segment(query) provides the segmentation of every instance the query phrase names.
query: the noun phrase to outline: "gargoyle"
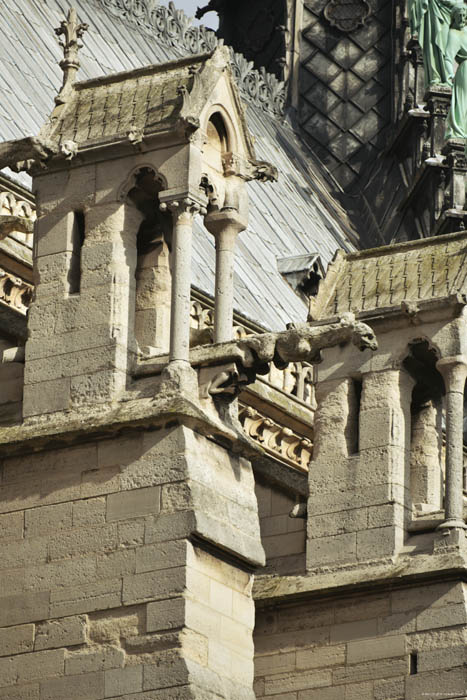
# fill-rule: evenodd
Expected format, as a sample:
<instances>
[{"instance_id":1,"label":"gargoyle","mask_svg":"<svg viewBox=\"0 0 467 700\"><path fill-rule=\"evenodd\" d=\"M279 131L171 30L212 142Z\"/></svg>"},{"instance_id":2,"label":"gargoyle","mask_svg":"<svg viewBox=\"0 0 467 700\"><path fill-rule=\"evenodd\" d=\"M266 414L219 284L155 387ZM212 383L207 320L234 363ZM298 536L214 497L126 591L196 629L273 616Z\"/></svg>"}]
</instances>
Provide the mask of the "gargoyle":
<instances>
[{"instance_id":1,"label":"gargoyle","mask_svg":"<svg viewBox=\"0 0 467 700\"><path fill-rule=\"evenodd\" d=\"M8 167L16 170L23 163L31 161L36 161L43 164L48 158L57 153L57 148L50 143L34 136L30 136L22 139L0 143L0 169Z\"/></svg>"},{"instance_id":2,"label":"gargoyle","mask_svg":"<svg viewBox=\"0 0 467 700\"><path fill-rule=\"evenodd\" d=\"M225 8L225 0L210 0L210 2L205 6L201 8L198 7L195 16L196 19L200 19L209 12L214 11L218 12Z\"/></svg>"},{"instance_id":3,"label":"gargoyle","mask_svg":"<svg viewBox=\"0 0 467 700\"><path fill-rule=\"evenodd\" d=\"M318 325L302 324L292 325L287 331L279 333L267 333L249 336L239 341L238 345L244 356L241 360L245 367L257 367L265 373L270 370L266 369L271 361L279 368L283 369L291 362L304 362L315 363L319 361L320 353L322 349L351 342L361 350L370 349L377 350L377 341L374 333L368 325L356 320L353 314L344 314L339 323Z\"/></svg>"},{"instance_id":4,"label":"gargoyle","mask_svg":"<svg viewBox=\"0 0 467 700\"><path fill-rule=\"evenodd\" d=\"M264 375L269 372L271 363L282 370L291 362L301 362L314 363L319 362L321 350L350 342L362 351L368 349L375 351L378 346L374 331L366 324L356 320L353 314L347 313L336 323L328 323L320 325L303 324L291 325L287 331L276 333L266 333L248 336L238 341L229 342L217 347L217 361L221 364L221 359L235 363L238 371L238 376L245 377L244 384L253 382L257 374ZM209 393L233 395L232 384L233 376L224 376L220 375L209 389ZM215 344L212 351L216 351Z\"/></svg>"},{"instance_id":5,"label":"gargoyle","mask_svg":"<svg viewBox=\"0 0 467 700\"><path fill-rule=\"evenodd\" d=\"M276 167L265 161L257 161L253 163L254 167L254 179L255 179L261 182L278 182L278 171Z\"/></svg>"}]
</instances>

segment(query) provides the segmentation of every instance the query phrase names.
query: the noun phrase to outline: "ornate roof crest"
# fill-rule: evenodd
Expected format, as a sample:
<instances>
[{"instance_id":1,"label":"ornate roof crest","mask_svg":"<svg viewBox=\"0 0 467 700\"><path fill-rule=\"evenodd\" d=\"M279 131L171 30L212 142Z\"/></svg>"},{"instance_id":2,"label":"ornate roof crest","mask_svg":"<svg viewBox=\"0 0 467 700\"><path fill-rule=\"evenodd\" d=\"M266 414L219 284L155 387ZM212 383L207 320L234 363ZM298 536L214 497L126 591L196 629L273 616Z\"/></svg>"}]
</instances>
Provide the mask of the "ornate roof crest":
<instances>
[{"instance_id":1,"label":"ornate roof crest","mask_svg":"<svg viewBox=\"0 0 467 700\"><path fill-rule=\"evenodd\" d=\"M78 51L81 46L79 40L88 28L87 24L78 22L76 10L72 7L69 11L67 19L62 21L59 27L54 30L57 36L64 35L64 39L59 42L64 51L64 58L59 64L62 69L64 74L62 87L55 99L56 104L62 104L66 101L74 82L75 77L80 65L78 57Z\"/></svg>"},{"instance_id":2,"label":"ornate roof crest","mask_svg":"<svg viewBox=\"0 0 467 700\"><path fill-rule=\"evenodd\" d=\"M223 42L218 40L214 32L203 26L194 26L189 18L183 11L176 8L173 2L169 2L168 7L157 4L156 0L93 0L96 4L105 8L115 16L133 23L159 41L176 49L181 55L207 53L212 51ZM244 56L231 50L231 67L242 97L248 101L275 115L282 115L286 97L286 86L274 75L268 73L263 69L259 72Z\"/></svg>"}]
</instances>

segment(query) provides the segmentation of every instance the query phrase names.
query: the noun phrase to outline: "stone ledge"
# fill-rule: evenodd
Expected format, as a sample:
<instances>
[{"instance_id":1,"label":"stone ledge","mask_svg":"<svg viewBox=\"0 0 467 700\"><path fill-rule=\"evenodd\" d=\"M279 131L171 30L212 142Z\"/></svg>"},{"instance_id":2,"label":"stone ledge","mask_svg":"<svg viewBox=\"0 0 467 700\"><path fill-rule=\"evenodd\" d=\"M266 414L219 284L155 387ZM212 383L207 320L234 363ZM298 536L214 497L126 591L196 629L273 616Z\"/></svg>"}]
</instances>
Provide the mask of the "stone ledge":
<instances>
[{"instance_id":1,"label":"stone ledge","mask_svg":"<svg viewBox=\"0 0 467 700\"><path fill-rule=\"evenodd\" d=\"M197 405L182 397L173 395L152 399L142 399L125 402L116 406L111 404L99 406L99 413L92 406L87 412L84 408L79 411L63 411L38 419L31 419L20 424L0 428L0 456L49 448L55 443L66 446L84 438L89 441L114 435L126 429L150 429L177 422L185 423L201 434L218 438L230 444L241 441L245 452L251 453L256 452L242 435L219 421L215 420Z\"/></svg>"},{"instance_id":2,"label":"stone ledge","mask_svg":"<svg viewBox=\"0 0 467 700\"><path fill-rule=\"evenodd\" d=\"M449 553L399 557L365 563L350 567L323 568L311 571L307 575L293 576L258 575L255 580L253 595L256 605L260 607L279 602L289 602L296 599L314 597L321 597L325 595L339 595L344 593L400 586L432 579L438 580L441 573L444 581L450 578L467 580L467 553L451 552Z\"/></svg>"}]
</instances>

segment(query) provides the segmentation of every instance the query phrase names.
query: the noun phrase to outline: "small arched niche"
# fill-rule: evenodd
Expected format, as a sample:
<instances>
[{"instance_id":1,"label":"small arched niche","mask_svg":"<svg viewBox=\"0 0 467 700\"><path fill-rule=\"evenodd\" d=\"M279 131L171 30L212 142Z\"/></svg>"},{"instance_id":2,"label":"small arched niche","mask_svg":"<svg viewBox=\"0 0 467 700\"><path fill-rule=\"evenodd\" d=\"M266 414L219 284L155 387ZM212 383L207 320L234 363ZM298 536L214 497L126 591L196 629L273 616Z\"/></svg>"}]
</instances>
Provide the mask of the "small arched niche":
<instances>
[{"instance_id":1,"label":"small arched niche","mask_svg":"<svg viewBox=\"0 0 467 700\"><path fill-rule=\"evenodd\" d=\"M142 166L133 173L124 193L127 200L137 207L144 217L140 226L137 237L136 291L135 312L135 337L139 350L145 355L151 355L167 351L169 346L171 294L171 280L170 257L172 230L172 218L170 213L160 211L159 193L165 188L165 183L151 166Z\"/></svg>"},{"instance_id":2,"label":"small arched niche","mask_svg":"<svg viewBox=\"0 0 467 700\"><path fill-rule=\"evenodd\" d=\"M410 466L409 478L410 482L410 504L414 513L432 512L440 510L443 505L443 468L442 451L444 382L441 375L435 367L440 353L424 338L415 340L410 344L408 353L403 364L415 381L411 397Z\"/></svg>"},{"instance_id":3,"label":"small arched niche","mask_svg":"<svg viewBox=\"0 0 467 700\"><path fill-rule=\"evenodd\" d=\"M205 163L222 176L224 171L223 156L231 150L229 136L225 121L220 112L216 111L211 116L208 121L206 129L206 142L204 150L204 155Z\"/></svg>"}]
</instances>

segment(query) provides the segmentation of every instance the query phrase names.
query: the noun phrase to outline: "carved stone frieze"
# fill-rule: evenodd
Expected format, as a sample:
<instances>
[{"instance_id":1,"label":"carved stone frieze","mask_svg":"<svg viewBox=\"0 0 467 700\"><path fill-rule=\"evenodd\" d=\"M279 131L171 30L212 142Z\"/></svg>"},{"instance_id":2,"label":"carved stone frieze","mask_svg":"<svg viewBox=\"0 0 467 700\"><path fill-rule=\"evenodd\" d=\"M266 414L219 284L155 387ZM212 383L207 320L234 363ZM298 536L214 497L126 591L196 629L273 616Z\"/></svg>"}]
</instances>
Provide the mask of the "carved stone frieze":
<instances>
[{"instance_id":1,"label":"carved stone frieze","mask_svg":"<svg viewBox=\"0 0 467 700\"><path fill-rule=\"evenodd\" d=\"M20 278L12 275L0 269L0 302L14 309L24 315L26 315L32 299L33 291L33 287Z\"/></svg>"},{"instance_id":2,"label":"carved stone frieze","mask_svg":"<svg viewBox=\"0 0 467 700\"><path fill-rule=\"evenodd\" d=\"M0 191L0 241L9 236L29 248L32 248L32 237L34 222L36 218L35 210L31 203L19 198L12 191Z\"/></svg>"},{"instance_id":3,"label":"carved stone frieze","mask_svg":"<svg viewBox=\"0 0 467 700\"><path fill-rule=\"evenodd\" d=\"M256 442L268 453L295 468L307 471L312 458L313 443L307 438L299 435L290 429L279 424L260 413L256 409L249 406L241 406L239 412L239 419L245 434Z\"/></svg>"},{"instance_id":4,"label":"carved stone frieze","mask_svg":"<svg viewBox=\"0 0 467 700\"><path fill-rule=\"evenodd\" d=\"M34 208L30 203L17 197L11 191L0 191L0 214L5 215L23 217L30 219L35 220L36 216Z\"/></svg>"},{"instance_id":5,"label":"carved stone frieze","mask_svg":"<svg viewBox=\"0 0 467 700\"><path fill-rule=\"evenodd\" d=\"M136 24L154 39L174 48L182 55L188 53L197 54L211 52L219 43L215 33L203 26L194 26L191 19L181 10L177 9L172 1L167 7L159 4L154 0L93 0L98 5L104 7L115 16ZM285 84L274 75L262 70L254 69L253 63L231 49L231 67L243 98L272 113L278 115L283 113L286 95Z\"/></svg>"}]
</instances>

